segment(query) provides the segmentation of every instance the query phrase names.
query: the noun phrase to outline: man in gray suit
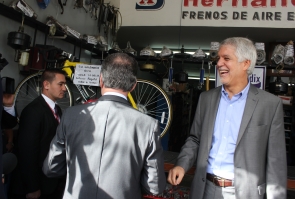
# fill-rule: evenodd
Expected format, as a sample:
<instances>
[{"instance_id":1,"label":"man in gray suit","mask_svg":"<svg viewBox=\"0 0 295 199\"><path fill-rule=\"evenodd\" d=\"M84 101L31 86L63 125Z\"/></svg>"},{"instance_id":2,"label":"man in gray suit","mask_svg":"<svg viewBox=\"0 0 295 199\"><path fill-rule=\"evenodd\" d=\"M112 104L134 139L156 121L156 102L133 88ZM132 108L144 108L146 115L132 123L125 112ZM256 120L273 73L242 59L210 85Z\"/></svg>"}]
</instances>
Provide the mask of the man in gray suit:
<instances>
[{"instance_id":1,"label":"man in gray suit","mask_svg":"<svg viewBox=\"0 0 295 199\"><path fill-rule=\"evenodd\" d=\"M250 84L248 77L254 70L257 55L255 47L250 39L235 37L224 40L220 45L218 54L219 58L216 67L223 85L201 94L190 134L180 153L175 167L169 171L168 180L173 185L179 184L187 170L196 164L195 174L191 187L190 197L196 199L263 199L266 195L268 199L286 199L286 186L287 178L286 157L282 103L279 98Z\"/></svg>"},{"instance_id":2,"label":"man in gray suit","mask_svg":"<svg viewBox=\"0 0 295 199\"><path fill-rule=\"evenodd\" d=\"M63 199L109 199L113 198L122 199L140 199L143 192L154 194L160 193L164 190L166 183L164 168L162 149L160 141L160 133L158 121L146 115L131 107L127 99L127 94L135 88L136 84L136 75L138 67L137 62L126 54L122 53L116 53L108 56L102 65L100 77L100 82L101 92L103 96L96 102L69 108L64 112L56 135L52 141L48 155L44 162L43 169L44 173L49 177L55 177L67 173L67 181Z\"/></svg>"}]
</instances>

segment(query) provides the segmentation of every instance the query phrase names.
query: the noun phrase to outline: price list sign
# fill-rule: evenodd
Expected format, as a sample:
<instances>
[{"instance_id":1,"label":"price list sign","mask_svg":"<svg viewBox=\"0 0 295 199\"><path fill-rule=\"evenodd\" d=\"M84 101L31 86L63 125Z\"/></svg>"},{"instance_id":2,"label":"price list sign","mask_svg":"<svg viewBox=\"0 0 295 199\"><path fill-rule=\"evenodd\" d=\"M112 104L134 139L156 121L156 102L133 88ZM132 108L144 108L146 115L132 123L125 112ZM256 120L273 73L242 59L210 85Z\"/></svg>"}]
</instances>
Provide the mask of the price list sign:
<instances>
[{"instance_id":1,"label":"price list sign","mask_svg":"<svg viewBox=\"0 0 295 199\"><path fill-rule=\"evenodd\" d=\"M74 84L83 85L95 86L99 86L99 78L101 70L101 65L91 65L81 64L77 64L76 66L74 78Z\"/></svg>"}]
</instances>

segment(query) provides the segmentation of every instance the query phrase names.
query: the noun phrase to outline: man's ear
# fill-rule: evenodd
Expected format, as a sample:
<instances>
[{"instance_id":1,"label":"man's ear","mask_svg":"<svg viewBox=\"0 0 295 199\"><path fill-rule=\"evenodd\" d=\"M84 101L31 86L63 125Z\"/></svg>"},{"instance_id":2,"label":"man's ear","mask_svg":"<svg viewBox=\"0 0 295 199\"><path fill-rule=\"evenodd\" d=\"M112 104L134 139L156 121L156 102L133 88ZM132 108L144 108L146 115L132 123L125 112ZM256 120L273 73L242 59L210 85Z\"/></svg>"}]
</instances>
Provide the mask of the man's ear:
<instances>
[{"instance_id":1,"label":"man's ear","mask_svg":"<svg viewBox=\"0 0 295 199\"><path fill-rule=\"evenodd\" d=\"M251 62L252 61L248 60L243 61L245 62L245 64L243 68L245 69L243 70L248 70L249 66L250 67Z\"/></svg>"},{"instance_id":2,"label":"man's ear","mask_svg":"<svg viewBox=\"0 0 295 199\"><path fill-rule=\"evenodd\" d=\"M133 86L130 92L132 92L135 88L137 84L137 81Z\"/></svg>"},{"instance_id":3,"label":"man's ear","mask_svg":"<svg viewBox=\"0 0 295 199\"><path fill-rule=\"evenodd\" d=\"M100 74L99 80L99 84L101 88L105 85L104 84L102 78L102 74Z\"/></svg>"},{"instance_id":4,"label":"man's ear","mask_svg":"<svg viewBox=\"0 0 295 199\"><path fill-rule=\"evenodd\" d=\"M50 82L45 80L43 83L43 88L47 90L48 88L49 90Z\"/></svg>"}]
</instances>

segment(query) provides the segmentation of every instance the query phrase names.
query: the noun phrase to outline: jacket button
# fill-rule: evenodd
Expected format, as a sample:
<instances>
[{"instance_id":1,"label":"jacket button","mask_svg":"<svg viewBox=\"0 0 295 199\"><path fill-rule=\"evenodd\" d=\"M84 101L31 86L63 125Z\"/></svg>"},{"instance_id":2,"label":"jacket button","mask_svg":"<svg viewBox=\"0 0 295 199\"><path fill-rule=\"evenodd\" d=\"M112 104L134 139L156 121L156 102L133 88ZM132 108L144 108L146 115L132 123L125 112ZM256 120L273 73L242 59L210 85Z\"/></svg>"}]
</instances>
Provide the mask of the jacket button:
<instances>
[{"instance_id":1,"label":"jacket button","mask_svg":"<svg viewBox=\"0 0 295 199\"><path fill-rule=\"evenodd\" d=\"M206 179L202 178L202 181L205 182L205 180Z\"/></svg>"}]
</instances>

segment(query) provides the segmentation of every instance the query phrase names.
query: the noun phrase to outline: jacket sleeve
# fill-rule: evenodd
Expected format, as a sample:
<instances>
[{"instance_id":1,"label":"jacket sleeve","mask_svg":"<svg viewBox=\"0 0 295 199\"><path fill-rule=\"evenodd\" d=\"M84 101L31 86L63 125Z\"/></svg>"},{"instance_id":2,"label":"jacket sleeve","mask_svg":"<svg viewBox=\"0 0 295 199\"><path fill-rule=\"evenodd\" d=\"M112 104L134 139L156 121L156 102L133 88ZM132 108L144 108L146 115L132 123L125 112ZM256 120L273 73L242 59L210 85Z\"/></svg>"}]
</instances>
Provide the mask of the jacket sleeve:
<instances>
[{"instance_id":1,"label":"jacket sleeve","mask_svg":"<svg viewBox=\"0 0 295 199\"><path fill-rule=\"evenodd\" d=\"M16 126L17 124L17 117L15 116L10 115L10 114L3 109L2 110L2 116L1 125L2 129L10 129Z\"/></svg>"},{"instance_id":2,"label":"jacket sleeve","mask_svg":"<svg viewBox=\"0 0 295 199\"><path fill-rule=\"evenodd\" d=\"M153 194L159 194L163 192L166 186L166 178L164 170L164 164L163 151L160 140L161 139L160 134L159 125L157 121L155 124L154 131L151 136L148 145L145 156L145 161L143 171L142 170L141 182L144 193L145 192Z\"/></svg>"},{"instance_id":3,"label":"jacket sleeve","mask_svg":"<svg viewBox=\"0 0 295 199\"><path fill-rule=\"evenodd\" d=\"M276 111L272 120L271 125L268 144L268 149L266 161L267 161L266 168L266 191L268 199L281 199L286 198L287 171L287 167L285 139L283 108L281 101L277 103Z\"/></svg>"},{"instance_id":4,"label":"jacket sleeve","mask_svg":"<svg viewBox=\"0 0 295 199\"><path fill-rule=\"evenodd\" d=\"M58 177L66 175L67 169L66 171L67 165L66 160L65 139L65 135L63 129L64 124L63 119L65 117L62 117L60 124L57 129L57 130L56 134L51 142L48 154L44 161L43 166L43 173L48 177Z\"/></svg>"}]
</instances>

